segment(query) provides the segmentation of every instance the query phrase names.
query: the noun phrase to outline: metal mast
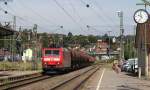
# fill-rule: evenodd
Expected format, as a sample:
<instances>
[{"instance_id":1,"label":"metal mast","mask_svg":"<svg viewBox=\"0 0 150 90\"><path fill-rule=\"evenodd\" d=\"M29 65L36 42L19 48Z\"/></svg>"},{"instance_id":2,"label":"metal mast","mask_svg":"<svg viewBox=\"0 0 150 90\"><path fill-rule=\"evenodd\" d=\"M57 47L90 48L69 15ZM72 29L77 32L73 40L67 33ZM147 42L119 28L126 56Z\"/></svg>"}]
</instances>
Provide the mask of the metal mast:
<instances>
[{"instance_id":1,"label":"metal mast","mask_svg":"<svg viewBox=\"0 0 150 90\"><path fill-rule=\"evenodd\" d=\"M119 11L117 12L120 19L120 59L121 63L123 59L124 61L124 51L123 38L124 33L123 20L123 12L121 11Z\"/></svg>"}]
</instances>

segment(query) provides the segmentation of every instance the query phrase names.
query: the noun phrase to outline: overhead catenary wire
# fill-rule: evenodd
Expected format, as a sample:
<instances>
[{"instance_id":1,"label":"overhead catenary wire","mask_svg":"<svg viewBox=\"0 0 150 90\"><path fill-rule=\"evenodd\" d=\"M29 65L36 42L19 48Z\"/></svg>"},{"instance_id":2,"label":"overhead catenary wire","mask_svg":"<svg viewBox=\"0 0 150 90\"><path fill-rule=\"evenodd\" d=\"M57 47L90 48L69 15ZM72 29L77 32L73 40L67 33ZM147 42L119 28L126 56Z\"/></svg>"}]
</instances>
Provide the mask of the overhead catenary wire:
<instances>
[{"instance_id":1,"label":"overhead catenary wire","mask_svg":"<svg viewBox=\"0 0 150 90\"><path fill-rule=\"evenodd\" d=\"M119 25L119 23L117 23L117 21L113 19L112 15L109 15L108 12L106 12L103 8L97 1L98 0L93 0L93 3L99 10L100 11L105 15L107 20L111 22L111 23L115 25ZM125 20L130 20L131 17L127 17ZM127 21L127 22L128 22L129 21Z\"/></svg>"},{"instance_id":2,"label":"overhead catenary wire","mask_svg":"<svg viewBox=\"0 0 150 90\"><path fill-rule=\"evenodd\" d=\"M0 6L0 10L4 12L6 14L10 15L11 16L15 16L20 19L22 20L26 20L25 19L21 17L9 12L4 9Z\"/></svg>"},{"instance_id":3,"label":"overhead catenary wire","mask_svg":"<svg viewBox=\"0 0 150 90\"><path fill-rule=\"evenodd\" d=\"M101 19L102 22L105 23L106 26L110 26L113 22L110 20L108 20L112 23L111 24L107 22L107 18L105 17L108 15L104 16L106 15L101 15L99 11L98 13L93 6L92 3L88 4L88 3L82 0L79 1L84 4L85 6L86 4L86 7L90 9L93 13L95 13L98 18ZM111 27L107 27L107 30L109 28L112 32L112 28Z\"/></svg>"},{"instance_id":4,"label":"overhead catenary wire","mask_svg":"<svg viewBox=\"0 0 150 90\"><path fill-rule=\"evenodd\" d=\"M6 9L10 9L12 12L17 13L8 3L7 5L4 5L8 8Z\"/></svg>"},{"instance_id":5,"label":"overhead catenary wire","mask_svg":"<svg viewBox=\"0 0 150 90\"><path fill-rule=\"evenodd\" d=\"M9 12L7 12L8 15L15 16L19 19L25 22L32 23L30 24L35 24L35 23L26 18L25 20L23 17L16 15L13 14ZM0 6L0 10L4 12L5 13L7 11L5 10L1 7ZM48 29L39 25L37 26L43 29L48 30Z\"/></svg>"},{"instance_id":6,"label":"overhead catenary wire","mask_svg":"<svg viewBox=\"0 0 150 90\"><path fill-rule=\"evenodd\" d=\"M12 7L11 12L12 10L11 14L10 12L7 12L7 14L12 16L16 16L19 20L20 22L20 20L26 23L28 23L26 22L34 24L36 23L32 21L34 21L31 17L30 19L28 18L22 17L19 15L17 15L19 14L15 12L15 9L14 11ZM47 28L43 27L39 25L38 26L38 27L43 29L50 30ZM7 11L2 8L2 11L5 12ZM56 27L56 24L55 26L53 25L52 27ZM8 7L10 11L10 9L11 7ZM17 20L17 22L18 22L18 21ZM21 26L22 26L22 25L21 24ZM57 24L57 26L58 26L58 25Z\"/></svg>"},{"instance_id":7,"label":"overhead catenary wire","mask_svg":"<svg viewBox=\"0 0 150 90\"><path fill-rule=\"evenodd\" d=\"M83 29L77 21L69 14L66 10L57 0L53 0L60 9L62 9L65 14L77 25L78 25L81 30L83 30Z\"/></svg>"},{"instance_id":8,"label":"overhead catenary wire","mask_svg":"<svg viewBox=\"0 0 150 90\"><path fill-rule=\"evenodd\" d=\"M82 21L82 19L78 12L77 11L73 3L72 4L72 0L68 0L69 3L72 8L72 9L76 15L79 19L79 21L83 23L85 26L86 24L86 23Z\"/></svg>"},{"instance_id":9,"label":"overhead catenary wire","mask_svg":"<svg viewBox=\"0 0 150 90\"><path fill-rule=\"evenodd\" d=\"M17 22L17 23L24 24L26 23L22 20L20 20L21 18L22 19L21 17L15 15L17 15L19 14L8 4L5 6L7 7L7 11L9 12L10 15L10 12L8 10L10 10L12 13L11 14L13 17L16 16L16 18L19 19L19 20L17 20ZM15 14L12 14L13 12Z\"/></svg>"},{"instance_id":10,"label":"overhead catenary wire","mask_svg":"<svg viewBox=\"0 0 150 90\"><path fill-rule=\"evenodd\" d=\"M38 22L44 21L42 22L46 24L45 25L47 24L49 28L54 27L62 26L55 23L52 21L51 20L51 19L48 19L40 15L37 11L33 10L33 8L32 8L27 5L26 5L20 0L20 2L19 3L23 5L24 8L28 7L27 8L29 9L26 9L30 11L31 10L33 14L41 18L41 19L43 19ZM54 21L55 20L57 19L53 17ZM50 17L52 18L52 16ZM43 26L43 28L44 28L44 27Z\"/></svg>"},{"instance_id":11,"label":"overhead catenary wire","mask_svg":"<svg viewBox=\"0 0 150 90\"><path fill-rule=\"evenodd\" d=\"M83 28L82 25L84 24L86 27L86 23L89 23L85 21L87 20L84 21L84 16L83 18L82 14L78 13L81 12L77 10L79 9L75 6L76 4L72 1L74 0L69 0L67 1L71 4L66 4L71 6L73 11L75 12L73 13L68 11L68 8L67 8L61 3L61 0L60 1L60 2L58 2L59 0L56 1L65 9L66 12L67 10L67 13L70 13L68 14L72 16L70 17L69 15L69 19L72 17L74 20L70 19L81 28ZM107 25L107 20L106 22L107 18L109 22L110 21L113 25L114 24L112 20L109 20L107 17L110 16L105 13L104 13L106 16L106 17L101 14L104 12L103 11L101 12L98 11L98 8L96 8L94 7L100 4L95 5L96 2L90 1L92 2L88 3L89 0L82 0L84 3L84 5L87 5L87 3L90 5L92 5L91 9L92 13L93 11L95 15L99 17L97 18L100 18L104 24L106 23ZM45 19L43 19L42 18L37 15L36 14L37 13L31 12L35 15L40 19L41 19L43 20L39 21L41 20L37 21L33 20L34 18L35 17L31 18L30 19L26 14L25 16L21 14L22 15L18 15L19 12L17 12L17 13L12 10L13 15L18 16L23 16L23 19L26 19L26 15L27 17L27 20L21 20L21 21L25 22L28 21L37 22L41 21L39 22L46 22L41 24L43 26L47 26L45 25L47 21L48 23L48 20L44 20L46 19L48 19L50 18L46 18L43 16L41 17L44 17ZM26 6L23 8L27 8L29 11L33 11L28 9L30 8L30 7L34 10L34 11L41 15L42 15L40 12L37 12L39 10L35 10L36 8L31 7L31 6L27 4L27 6L24 2L23 4ZM15 9L16 11L19 10L13 7L12 8L8 6L10 10L11 9ZM99 6L99 8L100 10L101 6ZM93 26L93 28L97 28L94 26ZM22 6L24 5L20 4L19 7L20 5ZM44 27L42 28L46 28L48 27ZM56 7L55 5L54 9ZM113 19L110 17L109 17L109 18ZM20 19L19 17L19 22L20 20ZM109 28L112 29L112 27ZM95 23L93 23L94 24L95 26ZM50 1L52 0L48 0ZM18 0L17 2L19 2ZM29 8L27 7L29 6ZM60 8L59 6L58 8ZM49 11L51 11L50 9ZM90 18L92 18L91 16ZM94 19L94 16L93 17Z\"/></svg>"},{"instance_id":12,"label":"overhead catenary wire","mask_svg":"<svg viewBox=\"0 0 150 90\"><path fill-rule=\"evenodd\" d=\"M76 8L74 7L74 4L73 7L71 6L71 7L74 13L72 14L67 11L66 9L63 7L72 17L75 19L79 26L81 24L81 26L78 27L83 31L83 27L81 27L82 26L82 23L80 23L80 20L78 20L76 18L81 19L81 18L79 18L80 16L76 10ZM66 32L73 32L71 31L72 28L68 28L68 29L67 28L63 29L63 31L66 31ZM58 7L58 5L56 4L56 2L53 3L58 7L58 9L60 9L61 11L63 11L64 14L66 15L66 13L64 13L64 11L62 9L60 9L60 7ZM70 0L68 0L68 4L67 5L70 5L69 1L71 2ZM52 2L50 2L50 0L47 0L49 3L52 3ZM62 12L58 13L62 15ZM59 12L59 10L57 10L57 13ZM78 14L78 16L74 14ZM73 21L73 23L77 24ZM77 17L74 17L74 16L77 16ZM68 19L70 19L70 17ZM84 32L85 32L85 29ZM60 2L59 3L60 3ZM73 4L73 3L72 3ZM61 5L62 6L62 5ZM68 16L67 16L68 17ZM79 16L79 17L78 16Z\"/></svg>"},{"instance_id":13,"label":"overhead catenary wire","mask_svg":"<svg viewBox=\"0 0 150 90\"><path fill-rule=\"evenodd\" d=\"M11 10L12 12L15 13L15 14L12 15L18 15L18 13L16 12L16 10L13 9L13 7L10 6L9 4L6 5L7 6L7 9ZM25 19L25 17L23 18L22 17L19 17L19 20L16 21L18 22L20 19ZM16 16L18 18L18 16ZM26 18L28 18L27 16ZM41 21L38 21L41 22ZM30 19L32 19L30 18ZM22 21L22 20L21 20ZM33 20L34 21L34 20ZM24 22L24 21L23 22ZM45 23L45 22L44 23ZM23 24L23 23L22 23ZM24 24L25 24L25 23Z\"/></svg>"},{"instance_id":14,"label":"overhead catenary wire","mask_svg":"<svg viewBox=\"0 0 150 90\"><path fill-rule=\"evenodd\" d=\"M1 7L0 6L0 11L1 9L4 13L7 12L7 14L13 16L13 17L16 16L16 18L17 18L23 22L27 23L36 24L34 23L38 24L38 27L42 29L49 30L51 29L49 29L39 25L37 22L33 22L34 20L33 21L31 17L30 19L19 16L18 16L16 12L13 8L9 7L10 8L6 7L9 9L11 8L11 11L15 13L16 14L11 13L7 11ZM61 25L59 25L47 25L51 27L57 27ZM22 24L21 26L23 26ZM17 21L18 23L18 20Z\"/></svg>"},{"instance_id":15,"label":"overhead catenary wire","mask_svg":"<svg viewBox=\"0 0 150 90\"><path fill-rule=\"evenodd\" d=\"M86 7L90 9L93 13L95 13L98 18L101 19L101 20L104 24L107 20L104 18L104 16L100 14L95 10L91 4L87 4L85 1L81 0L80 0L82 4L83 3L85 6L86 4ZM108 23L107 25L109 25ZM87 5L88 5L88 6L87 7Z\"/></svg>"},{"instance_id":16,"label":"overhead catenary wire","mask_svg":"<svg viewBox=\"0 0 150 90\"><path fill-rule=\"evenodd\" d=\"M23 7L29 11L30 11L35 15L42 19L42 21L46 22L47 23L51 23L50 27L52 24L52 26L57 24L54 23L54 22L49 19L48 19L44 17L34 10L32 10L34 9L28 6L30 5L26 5L20 0L18 1L22 6Z\"/></svg>"},{"instance_id":17,"label":"overhead catenary wire","mask_svg":"<svg viewBox=\"0 0 150 90\"><path fill-rule=\"evenodd\" d=\"M94 3L93 4L104 14L107 18L105 19L108 19L111 23L116 24L116 23L113 18L109 15L108 15L107 11L106 13L105 10L100 6L102 5L98 5L100 4L95 0L93 0Z\"/></svg>"},{"instance_id":18,"label":"overhead catenary wire","mask_svg":"<svg viewBox=\"0 0 150 90\"><path fill-rule=\"evenodd\" d=\"M119 28L119 24L118 26L119 22L118 24L117 21L113 19L113 17L112 16L107 13L109 12L107 12L103 9L102 5L99 4L97 0L92 0L92 1L91 5L92 3L96 8L97 6L97 8L100 12L98 13L102 12L106 17L103 18L106 18L111 24L110 23L108 27L110 27L110 29L114 29L110 26L113 24L113 25L117 25ZM129 17L125 16L128 17L124 20L128 20L132 18L130 17ZM129 27L130 26L131 28L131 25L125 25L125 26ZM126 21L127 23L128 24L128 21ZM134 27L133 24L132 27Z\"/></svg>"}]
</instances>

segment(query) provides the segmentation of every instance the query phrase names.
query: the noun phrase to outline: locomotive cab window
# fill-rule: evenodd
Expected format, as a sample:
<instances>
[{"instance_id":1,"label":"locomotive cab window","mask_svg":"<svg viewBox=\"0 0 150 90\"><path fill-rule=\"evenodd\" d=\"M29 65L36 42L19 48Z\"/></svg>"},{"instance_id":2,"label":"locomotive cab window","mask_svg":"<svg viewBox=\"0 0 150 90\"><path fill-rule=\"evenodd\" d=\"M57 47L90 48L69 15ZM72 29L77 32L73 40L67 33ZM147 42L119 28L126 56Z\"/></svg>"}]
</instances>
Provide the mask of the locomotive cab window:
<instances>
[{"instance_id":1,"label":"locomotive cab window","mask_svg":"<svg viewBox=\"0 0 150 90\"><path fill-rule=\"evenodd\" d=\"M59 50L45 50L45 56L59 56Z\"/></svg>"}]
</instances>

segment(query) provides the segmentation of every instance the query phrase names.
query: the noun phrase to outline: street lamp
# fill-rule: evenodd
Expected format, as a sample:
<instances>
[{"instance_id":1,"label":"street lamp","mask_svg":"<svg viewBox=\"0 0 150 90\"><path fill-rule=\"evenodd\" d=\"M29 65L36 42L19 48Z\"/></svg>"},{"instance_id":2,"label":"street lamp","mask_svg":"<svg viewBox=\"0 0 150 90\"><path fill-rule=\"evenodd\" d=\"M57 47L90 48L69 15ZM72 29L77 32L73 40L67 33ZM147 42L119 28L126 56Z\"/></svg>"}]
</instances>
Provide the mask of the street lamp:
<instances>
[{"instance_id":1,"label":"street lamp","mask_svg":"<svg viewBox=\"0 0 150 90\"><path fill-rule=\"evenodd\" d=\"M121 63L124 58L124 51L123 38L124 31L123 24L123 11L117 11L118 16L120 19L120 49L121 47L120 54L120 61Z\"/></svg>"},{"instance_id":2,"label":"street lamp","mask_svg":"<svg viewBox=\"0 0 150 90\"><path fill-rule=\"evenodd\" d=\"M110 40L111 42L110 37L110 33L113 31L108 31L109 43L109 55L110 57L110 53L111 43Z\"/></svg>"}]
</instances>

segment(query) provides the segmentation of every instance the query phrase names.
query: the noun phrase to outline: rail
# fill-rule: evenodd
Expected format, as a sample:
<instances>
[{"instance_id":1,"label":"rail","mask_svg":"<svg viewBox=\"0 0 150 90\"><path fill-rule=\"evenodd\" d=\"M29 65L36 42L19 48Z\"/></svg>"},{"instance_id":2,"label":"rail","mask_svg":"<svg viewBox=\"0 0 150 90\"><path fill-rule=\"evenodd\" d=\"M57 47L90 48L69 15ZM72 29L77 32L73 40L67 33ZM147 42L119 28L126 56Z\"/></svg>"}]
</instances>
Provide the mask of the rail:
<instances>
[{"instance_id":1,"label":"rail","mask_svg":"<svg viewBox=\"0 0 150 90\"><path fill-rule=\"evenodd\" d=\"M92 68L88 70L87 71L80 74L76 76L64 81L59 83L53 87L50 88L50 90L63 90L64 87L69 88L67 87L71 84L76 86L71 87L71 89L69 90L76 90L85 82L97 71L101 68L99 67L95 67L93 68ZM76 84L73 82L77 79L78 79L82 77L83 79L79 81L80 82Z\"/></svg>"},{"instance_id":2,"label":"rail","mask_svg":"<svg viewBox=\"0 0 150 90\"><path fill-rule=\"evenodd\" d=\"M12 77L7 79L1 80L0 86L0 90L5 90L12 89L26 85L32 83L40 81L46 79L50 78L52 76L43 75L40 73L36 73L38 74L23 75L24 76Z\"/></svg>"}]
</instances>

